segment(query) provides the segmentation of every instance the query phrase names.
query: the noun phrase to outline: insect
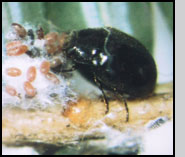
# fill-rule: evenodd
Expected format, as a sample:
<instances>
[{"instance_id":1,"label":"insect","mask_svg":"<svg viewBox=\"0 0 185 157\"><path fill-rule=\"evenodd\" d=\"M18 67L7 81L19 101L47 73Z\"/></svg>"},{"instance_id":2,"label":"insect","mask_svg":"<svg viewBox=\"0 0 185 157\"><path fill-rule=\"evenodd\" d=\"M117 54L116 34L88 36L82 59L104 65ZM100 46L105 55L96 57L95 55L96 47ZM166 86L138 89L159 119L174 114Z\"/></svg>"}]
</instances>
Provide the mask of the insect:
<instances>
[{"instance_id":1,"label":"insect","mask_svg":"<svg viewBox=\"0 0 185 157\"><path fill-rule=\"evenodd\" d=\"M18 37L23 38L25 37L27 33L24 27L17 23L12 23L12 27L14 32L15 32Z\"/></svg>"},{"instance_id":2,"label":"insect","mask_svg":"<svg viewBox=\"0 0 185 157\"><path fill-rule=\"evenodd\" d=\"M77 31L73 31L69 33L65 43L64 44L62 50L68 59L72 61L72 65L71 69L63 69L62 72L70 72L74 70L78 70L84 77L97 85L102 92L104 100L106 104L106 113L110 112L109 111L109 103L105 93L105 90L109 91L115 94L120 96L123 100L126 108L127 114L126 121L130 120L129 119L129 112L126 100L146 97L153 93L155 86L156 82L157 74L156 66L154 60L150 54L147 50L139 41L132 37L114 28L108 27L103 28L96 28L94 29L90 28Z\"/></svg>"}]
</instances>

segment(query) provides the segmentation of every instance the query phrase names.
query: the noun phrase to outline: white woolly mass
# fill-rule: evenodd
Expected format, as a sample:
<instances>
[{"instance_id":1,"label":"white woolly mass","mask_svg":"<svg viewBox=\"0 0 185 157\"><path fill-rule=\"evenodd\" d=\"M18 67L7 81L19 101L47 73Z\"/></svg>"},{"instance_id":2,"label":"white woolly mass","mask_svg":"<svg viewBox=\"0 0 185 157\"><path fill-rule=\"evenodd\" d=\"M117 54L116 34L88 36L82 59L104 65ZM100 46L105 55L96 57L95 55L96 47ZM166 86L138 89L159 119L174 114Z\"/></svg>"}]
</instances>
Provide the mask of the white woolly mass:
<instances>
[{"instance_id":1,"label":"white woolly mass","mask_svg":"<svg viewBox=\"0 0 185 157\"><path fill-rule=\"evenodd\" d=\"M2 155L39 155L34 148L30 147L10 147L3 145L2 146Z\"/></svg>"},{"instance_id":2,"label":"white woolly mass","mask_svg":"<svg viewBox=\"0 0 185 157\"><path fill-rule=\"evenodd\" d=\"M67 86L67 82L60 75L56 77L60 80L60 84L55 84L51 81L45 78L45 77L40 71L40 66L42 62L46 60L46 59L42 57L40 58L31 58L25 54L24 55L18 56L10 56L5 59L3 63L2 70L3 87L2 96L2 105L5 106L9 105L10 106L17 106L25 109L34 108L41 108L41 109L58 104L66 105L67 100L68 101L75 101L76 97L76 94ZM36 78L31 84L36 88L37 94L33 98L29 98L25 96L26 94L24 88L24 82L27 81L27 72L29 68L29 67L34 66L36 67ZM8 76L6 73L6 69L13 67L20 69L22 73L21 75L16 77ZM5 85L13 86L16 90L18 94L19 92L20 97L16 96L12 96L8 94L5 90Z\"/></svg>"},{"instance_id":3,"label":"white woolly mass","mask_svg":"<svg viewBox=\"0 0 185 157\"><path fill-rule=\"evenodd\" d=\"M143 142L144 146L143 147L143 153L142 151L140 155L149 155L147 154L154 155L173 155L173 123L172 121L168 121L163 125L157 128L150 130L146 130L143 135Z\"/></svg>"}]
</instances>

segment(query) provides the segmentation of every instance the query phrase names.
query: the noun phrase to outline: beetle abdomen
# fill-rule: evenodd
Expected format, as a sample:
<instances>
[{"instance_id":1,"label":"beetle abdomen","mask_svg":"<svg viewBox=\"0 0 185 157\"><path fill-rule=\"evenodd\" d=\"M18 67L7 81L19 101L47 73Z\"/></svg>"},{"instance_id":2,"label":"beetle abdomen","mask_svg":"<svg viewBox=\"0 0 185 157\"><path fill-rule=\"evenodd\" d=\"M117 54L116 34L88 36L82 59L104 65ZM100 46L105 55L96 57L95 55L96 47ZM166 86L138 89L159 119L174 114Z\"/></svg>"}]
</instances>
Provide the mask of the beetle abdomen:
<instances>
[{"instance_id":1,"label":"beetle abdomen","mask_svg":"<svg viewBox=\"0 0 185 157\"><path fill-rule=\"evenodd\" d=\"M139 41L132 37L116 29L107 27L108 28L86 29L82 30L73 32L68 43L66 47L64 47L68 58L70 58L76 65L80 67L79 70L83 75L83 76L91 81L93 80L93 75L97 78L104 88L122 95L127 95L127 98L132 98L145 97L152 93L155 87L157 75L156 66L154 60L150 54L147 50Z\"/></svg>"}]
</instances>

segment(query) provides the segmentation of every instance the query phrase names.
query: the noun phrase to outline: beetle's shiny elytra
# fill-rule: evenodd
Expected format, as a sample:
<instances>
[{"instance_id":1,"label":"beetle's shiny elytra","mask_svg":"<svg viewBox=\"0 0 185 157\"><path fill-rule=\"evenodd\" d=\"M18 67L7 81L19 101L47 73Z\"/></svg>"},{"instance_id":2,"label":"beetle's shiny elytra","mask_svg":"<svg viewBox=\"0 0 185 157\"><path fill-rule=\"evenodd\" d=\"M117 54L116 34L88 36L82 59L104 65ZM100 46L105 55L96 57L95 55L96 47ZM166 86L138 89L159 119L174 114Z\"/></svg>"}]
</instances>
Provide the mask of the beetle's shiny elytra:
<instances>
[{"instance_id":1,"label":"beetle's shiny elytra","mask_svg":"<svg viewBox=\"0 0 185 157\"><path fill-rule=\"evenodd\" d=\"M87 29L78 31L74 31L70 33L68 38L65 43L63 49L68 59L71 59L74 65L73 67L77 68L82 74L84 76L88 79L95 82L99 87L101 89L107 104L107 113L109 108L108 103L105 96L104 89L108 90L116 94L121 95L124 100L128 99L132 99L146 97L153 93L155 87L157 74L156 66L154 60L150 54L147 50L139 41L132 37L114 28L106 27L107 28Z\"/></svg>"}]
</instances>

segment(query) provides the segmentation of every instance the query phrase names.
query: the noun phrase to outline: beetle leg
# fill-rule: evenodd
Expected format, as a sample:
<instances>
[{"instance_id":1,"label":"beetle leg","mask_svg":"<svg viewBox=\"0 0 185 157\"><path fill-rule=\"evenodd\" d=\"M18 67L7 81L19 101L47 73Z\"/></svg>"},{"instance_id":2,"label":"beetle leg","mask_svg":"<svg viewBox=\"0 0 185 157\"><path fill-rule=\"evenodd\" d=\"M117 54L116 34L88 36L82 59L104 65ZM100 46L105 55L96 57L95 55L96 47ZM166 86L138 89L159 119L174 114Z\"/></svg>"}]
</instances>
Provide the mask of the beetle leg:
<instances>
[{"instance_id":1,"label":"beetle leg","mask_svg":"<svg viewBox=\"0 0 185 157\"><path fill-rule=\"evenodd\" d=\"M126 99L123 99L126 111L126 122L130 121L129 120L129 110Z\"/></svg>"},{"instance_id":2,"label":"beetle leg","mask_svg":"<svg viewBox=\"0 0 185 157\"><path fill-rule=\"evenodd\" d=\"M94 76L94 80L97 85L101 91L103 95L104 102L106 105L106 109L105 113L106 115L109 111L109 103L107 99L104 91L102 87L101 82L95 77L97 76Z\"/></svg>"},{"instance_id":3,"label":"beetle leg","mask_svg":"<svg viewBox=\"0 0 185 157\"><path fill-rule=\"evenodd\" d=\"M71 72L77 69L77 66L75 65L73 65L71 69L66 69L60 71L62 72Z\"/></svg>"}]
</instances>

